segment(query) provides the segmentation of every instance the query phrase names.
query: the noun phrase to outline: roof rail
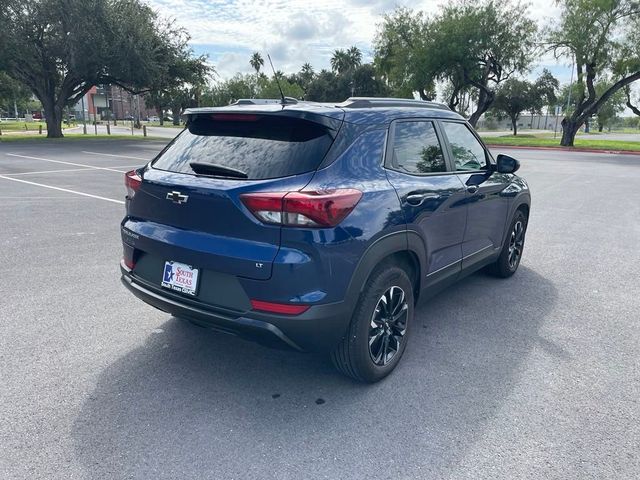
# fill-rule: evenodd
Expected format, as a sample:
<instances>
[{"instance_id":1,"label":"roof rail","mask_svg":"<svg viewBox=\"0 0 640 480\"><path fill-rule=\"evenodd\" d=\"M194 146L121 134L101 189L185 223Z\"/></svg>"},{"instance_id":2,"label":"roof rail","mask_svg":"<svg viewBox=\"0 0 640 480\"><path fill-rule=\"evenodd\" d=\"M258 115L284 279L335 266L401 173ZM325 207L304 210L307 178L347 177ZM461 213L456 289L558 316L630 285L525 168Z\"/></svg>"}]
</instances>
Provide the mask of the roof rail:
<instances>
[{"instance_id":1,"label":"roof rail","mask_svg":"<svg viewBox=\"0 0 640 480\"><path fill-rule=\"evenodd\" d=\"M231 105L253 105L276 104L283 104L283 100L279 98L277 99L255 99L239 99ZM297 104L298 100L294 98L290 97L284 97L284 104Z\"/></svg>"},{"instance_id":2,"label":"roof rail","mask_svg":"<svg viewBox=\"0 0 640 480\"><path fill-rule=\"evenodd\" d=\"M395 98L360 97L359 97L350 97L344 102L335 106L343 108L359 108L394 107L432 108L446 110L450 110L450 108L444 104L440 103L413 99Z\"/></svg>"}]
</instances>

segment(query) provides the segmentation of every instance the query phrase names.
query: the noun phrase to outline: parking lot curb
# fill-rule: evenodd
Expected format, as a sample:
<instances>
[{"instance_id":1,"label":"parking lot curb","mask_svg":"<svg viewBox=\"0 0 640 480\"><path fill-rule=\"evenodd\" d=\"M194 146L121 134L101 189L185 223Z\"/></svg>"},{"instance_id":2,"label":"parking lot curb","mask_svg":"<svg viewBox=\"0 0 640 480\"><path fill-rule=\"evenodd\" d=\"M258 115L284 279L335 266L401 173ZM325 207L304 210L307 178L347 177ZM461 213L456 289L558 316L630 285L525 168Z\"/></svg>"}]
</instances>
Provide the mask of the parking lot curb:
<instances>
[{"instance_id":1,"label":"parking lot curb","mask_svg":"<svg viewBox=\"0 0 640 480\"><path fill-rule=\"evenodd\" d=\"M540 150L563 151L573 152L592 153L610 154L631 155L640 156L640 151L609 150L599 149L593 149L570 147L558 147L538 146L540 147L532 146L520 146L500 144L493 144L487 143L488 148L503 148L510 149L533 150Z\"/></svg>"}]
</instances>

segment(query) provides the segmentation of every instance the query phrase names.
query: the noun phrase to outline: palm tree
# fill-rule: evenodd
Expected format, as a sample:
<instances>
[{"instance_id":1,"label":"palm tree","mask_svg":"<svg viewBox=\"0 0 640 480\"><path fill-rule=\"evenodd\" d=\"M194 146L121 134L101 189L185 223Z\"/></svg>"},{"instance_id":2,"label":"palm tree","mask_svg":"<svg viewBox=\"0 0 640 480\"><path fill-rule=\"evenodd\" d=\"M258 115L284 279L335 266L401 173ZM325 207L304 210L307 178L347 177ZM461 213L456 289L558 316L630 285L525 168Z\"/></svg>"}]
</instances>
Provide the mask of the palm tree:
<instances>
[{"instance_id":1,"label":"palm tree","mask_svg":"<svg viewBox=\"0 0 640 480\"><path fill-rule=\"evenodd\" d=\"M301 69L301 74L302 74L306 76L312 76L314 75L314 71L313 68L310 63L306 62L308 63L304 63Z\"/></svg>"},{"instance_id":2,"label":"palm tree","mask_svg":"<svg viewBox=\"0 0 640 480\"><path fill-rule=\"evenodd\" d=\"M255 69L257 74L259 74L261 68L264 64L264 60L259 52L254 52L251 57L250 62L251 67Z\"/></svg>"},{"instance_id":3,"label":"palm tree","mask_svg":"<svg viewBox=\"0 0 640 480\"><path fill-rule=\"evenodd\" d=\"M306 90L308 86L314 78L315 74L313 67L308 63L304 63L298 75L301 84L304 90Z\"/></svg>"},{"instance_id":4,"label":"palm tree","mask_svg":"<svg viewBox=\"0 0 640 480\"><path fill-rule=\"evenodd\" d=\"M346 51L342 49L336 49L334 52L330 61L331 66L333 73L340 74L346 72L349 68L350 60L349 62L349 57Z\"/></svg>"},{"instance_id":5,"label":"palm tree","mask_svg":"<svg viewBox=\"0 0 640 480\"><path fill-rule=\"evenodd\" d=\"M332 69L336 74L341 75L354 70L360 66L362 61L362 53L358 47L353 46L346 50L340 49L336 49L333 54L331 60L331 65Z\"/></svg>"},{"instance_id":6,"label":"palm tree","mask_svg":"<svg viewBox=\"0 0 640 480\"><path fill-rule=\"evenodd\" d=\"M350 68L354 69L360 66L362 62L362 53L358 47L353 46L348 49L346 53L349 59Z\"/></svg>"}]
</instances>

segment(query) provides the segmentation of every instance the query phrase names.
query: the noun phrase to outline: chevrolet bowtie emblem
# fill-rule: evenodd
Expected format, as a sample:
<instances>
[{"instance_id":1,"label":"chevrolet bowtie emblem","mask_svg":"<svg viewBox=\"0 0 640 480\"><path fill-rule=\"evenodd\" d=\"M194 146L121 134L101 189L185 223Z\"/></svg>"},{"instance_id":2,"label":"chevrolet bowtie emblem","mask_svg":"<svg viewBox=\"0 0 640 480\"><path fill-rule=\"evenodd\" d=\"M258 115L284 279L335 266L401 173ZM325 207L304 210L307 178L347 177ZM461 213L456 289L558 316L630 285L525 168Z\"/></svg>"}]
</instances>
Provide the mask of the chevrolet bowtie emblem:
<instances>
[{"instance_id":1,"label":"chevrolet bowtie emblem","mask_svg":"<svg viewBox=\"0 0 640 480\"><path fill-rule=\"evenodd\" d=\"M181 192L177 191L168 192L165 199L170 200L174 203L178 204L182 204L187 202L189 197L186 195L181 194Z\"/></svg>"}]
</instances>

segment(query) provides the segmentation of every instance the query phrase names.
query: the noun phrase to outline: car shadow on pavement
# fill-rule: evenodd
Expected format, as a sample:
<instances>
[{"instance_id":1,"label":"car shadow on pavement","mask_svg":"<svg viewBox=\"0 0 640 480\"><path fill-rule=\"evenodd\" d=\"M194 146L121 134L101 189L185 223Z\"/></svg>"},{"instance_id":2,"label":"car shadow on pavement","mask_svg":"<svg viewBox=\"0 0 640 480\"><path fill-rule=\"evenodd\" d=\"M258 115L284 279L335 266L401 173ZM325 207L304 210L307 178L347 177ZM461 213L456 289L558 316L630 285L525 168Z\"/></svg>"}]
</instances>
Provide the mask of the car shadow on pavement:
<instances>
[{"instance_id":1,"label":"car shadow on pavement","mask_svg":"<svg viewBox=\"0 0 640 480\"><path fill-rule=\"evenodd\" d=\"M319 356L270 349L171 318L147 338L145 344L116 360L100 374L95 390L86 400L75 423L73 432L77 455L90 478L381 478L413 478L441 474L458 463L519 381L528 355L535 347L562 362L565 352L539 337L539 328L552 313L557 294L554 284L523 264L519 272L510 280L495 279L480 273L469 277L417 308L413 334L401 366L389 377L376 385L360 385L337 374L327 360Z\"/></svg>"}]
</instances>

